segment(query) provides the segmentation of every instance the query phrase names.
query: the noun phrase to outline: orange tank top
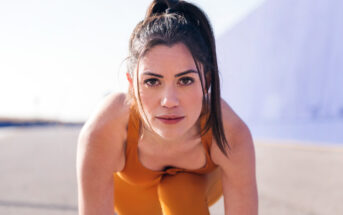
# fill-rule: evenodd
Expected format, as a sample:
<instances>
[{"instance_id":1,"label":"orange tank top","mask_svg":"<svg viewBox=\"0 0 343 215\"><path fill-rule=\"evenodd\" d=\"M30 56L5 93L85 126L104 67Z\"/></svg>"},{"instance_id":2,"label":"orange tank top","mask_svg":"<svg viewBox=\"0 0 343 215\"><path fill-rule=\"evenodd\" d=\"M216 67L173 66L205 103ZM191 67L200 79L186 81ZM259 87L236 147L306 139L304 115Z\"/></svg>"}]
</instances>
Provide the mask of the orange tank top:
<instances>
[{"instance_id":1,"label":"orange tank top","mask_svg":"<svg viewBox=\"0 0 343 215\"><path fill-rule=\"evenodd\" d=\"M217 166L212 160L210 154L210 150L212 142L212 134L211 129L205 134L201 137L201 141L206 153L206 164L204 167L194 170L189 170L181 168L176 167L172 167L165 170L157 171L146 168L139 160L138 155L138 145L140 124L141 124L136 112L131 107L130 111L130 115L128 125L126 145L125 152L125 166L123 170L117 173L117 175L128 183L133 185L144 186L152 186L158 184L161 179L162 175L168 174L173 175L179 172L189 172L197 174L205 174L210 172L214 170ZM203 116L200 121L202 129L205 124L205 120Z\"/></svg>"}]
</instances>

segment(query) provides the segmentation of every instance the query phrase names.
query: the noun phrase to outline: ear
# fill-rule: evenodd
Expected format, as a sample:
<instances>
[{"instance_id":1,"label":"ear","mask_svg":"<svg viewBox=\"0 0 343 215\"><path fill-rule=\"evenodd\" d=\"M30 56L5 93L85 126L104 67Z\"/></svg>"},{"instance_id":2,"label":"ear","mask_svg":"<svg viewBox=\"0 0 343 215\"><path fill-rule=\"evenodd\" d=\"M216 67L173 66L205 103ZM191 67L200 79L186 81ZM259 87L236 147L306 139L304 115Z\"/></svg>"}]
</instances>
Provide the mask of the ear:
<instances>
[{"instance_id":1,"label":"ear","mask_svg":"<svg viewBox=\"0 0 343 215\"><path fill-rule=\"evenodd\" d=\"M127 72L126 75L128 81L131 86L132 86L132 78L129 72Z\"/></svg>"}]
</instances>

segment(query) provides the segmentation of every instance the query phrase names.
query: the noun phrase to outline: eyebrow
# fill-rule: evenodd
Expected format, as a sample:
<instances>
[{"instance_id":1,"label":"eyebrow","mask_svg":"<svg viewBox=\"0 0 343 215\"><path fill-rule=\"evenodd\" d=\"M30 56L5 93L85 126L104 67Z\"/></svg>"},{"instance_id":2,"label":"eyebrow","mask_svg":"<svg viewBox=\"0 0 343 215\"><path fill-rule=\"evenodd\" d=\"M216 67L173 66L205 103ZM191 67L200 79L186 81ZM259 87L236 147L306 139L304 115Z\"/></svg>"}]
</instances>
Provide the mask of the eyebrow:
<instances>
[{"instance_id":1,"label":"eyebrow","mask_svg":"<svg viewBox=\"0 0 343 215\"><path fill-rule=\"evenodd\" d=\"M194 73L198 74L198 72L192 69L188 70L185 71L174 75L175 77L179 77L190 73ZM148 75L157 77L162 78L164 77L162 75L150 72L144 72L143 75Z\"/></svg>"}]
</instances>

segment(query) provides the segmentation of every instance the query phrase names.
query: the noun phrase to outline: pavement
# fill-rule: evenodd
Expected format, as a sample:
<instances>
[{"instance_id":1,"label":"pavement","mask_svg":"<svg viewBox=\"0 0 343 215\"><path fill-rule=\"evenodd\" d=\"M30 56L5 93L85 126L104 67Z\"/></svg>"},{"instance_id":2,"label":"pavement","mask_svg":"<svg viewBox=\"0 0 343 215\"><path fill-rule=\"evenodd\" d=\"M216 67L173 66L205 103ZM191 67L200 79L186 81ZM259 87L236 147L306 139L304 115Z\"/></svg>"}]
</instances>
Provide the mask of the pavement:
<instances>
[{"instance_id":1,"label":"pavement","mask_svg":"<svg viewBox=\"0 0 343 215\"><path fill-rule=\"evenodd\" d=\"M0 129L0 214L12 215L77 215L77 190L75 166L77 137L80 127L47 126L43 127ZM254 140L256 156L256 169L259 198L259 215L343 215L343 144L332 145L328 144L315 144L295 141L275 140L260 140ZM224 215L223 197L209 209L212 215Z\"/></svg>"}]
</instances>

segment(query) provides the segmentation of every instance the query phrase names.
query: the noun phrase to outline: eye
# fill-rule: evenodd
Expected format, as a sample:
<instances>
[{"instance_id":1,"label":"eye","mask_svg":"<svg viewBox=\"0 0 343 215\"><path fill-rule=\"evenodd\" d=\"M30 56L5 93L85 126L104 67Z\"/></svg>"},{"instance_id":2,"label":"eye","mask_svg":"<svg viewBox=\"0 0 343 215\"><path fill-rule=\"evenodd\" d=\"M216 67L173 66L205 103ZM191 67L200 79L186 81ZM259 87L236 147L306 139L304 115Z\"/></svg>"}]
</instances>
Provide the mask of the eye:
<instances>
[{"instance_id":1,"label":"eye","mask_svg":"<svg viewBox=\"0 0 343 215\"><path fill-rule=\"evenodd\" d=\"M183 77L179 79L179 84L183 86L187 86L192 84L194 81L194 79L190 77Z\"/></svg>"},{"instance_id":2,"label":"eye","mask_svg":"<svg viewBox=\"0 0 343 215\"><path fill-rule=\"evenodd\" d=\"M152 79L148 79L144 80L144 85L148 86L149 87L154 87L159 85L160 84L159 80L155 78L150 78Z\"/></svg>"}]
</instances>

